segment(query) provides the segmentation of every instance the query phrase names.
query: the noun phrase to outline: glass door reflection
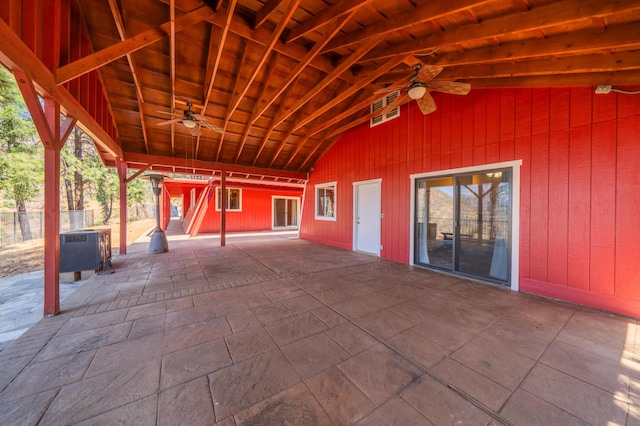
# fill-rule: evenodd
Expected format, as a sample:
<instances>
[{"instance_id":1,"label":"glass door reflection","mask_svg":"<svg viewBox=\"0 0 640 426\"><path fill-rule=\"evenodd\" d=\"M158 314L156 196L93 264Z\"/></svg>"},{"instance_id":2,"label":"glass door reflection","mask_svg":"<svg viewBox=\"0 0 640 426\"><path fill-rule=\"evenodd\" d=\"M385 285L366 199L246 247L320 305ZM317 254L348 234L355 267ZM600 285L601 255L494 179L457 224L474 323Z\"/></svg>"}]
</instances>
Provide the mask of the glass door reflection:
<instances>
[{"instance_id":1,"label":"glass door reflection","mask_svg":"<svg viewBox=\"0 0 640 426\"><path fill-rule=\"evenodd\" d=\"M417 264L427 265L447 270L453 270L454 216L454 180L450 176L445 178L431 179L418 181L416 187L416 242L417 246L415 251Z\"/></svg>"}]
</instances>

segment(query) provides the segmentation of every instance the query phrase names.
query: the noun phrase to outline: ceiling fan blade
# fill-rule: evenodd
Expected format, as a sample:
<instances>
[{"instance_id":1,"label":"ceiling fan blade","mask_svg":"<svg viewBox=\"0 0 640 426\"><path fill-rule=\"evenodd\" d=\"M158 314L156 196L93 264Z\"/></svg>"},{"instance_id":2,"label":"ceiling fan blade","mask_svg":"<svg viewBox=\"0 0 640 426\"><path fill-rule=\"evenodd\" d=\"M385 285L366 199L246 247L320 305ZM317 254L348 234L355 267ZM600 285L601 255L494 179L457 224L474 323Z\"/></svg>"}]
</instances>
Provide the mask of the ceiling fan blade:
<instances>
[{"instance_id":1,"label":"ceiling fan blade","mask_svg":"<svg viewBox=\"0 0 640 426\"><path fill-rule=\"evenodd\" d=\"M374 91L374 94L378 94L389 93L399 90L407 88L407 84L397 84L399 85L394 85L390 86Z\"/></svg>"},{"instance_id":2,"label":"ceiling fan blade","mask_svg":"<svg viewBox=\"0 0 640 426\"><path fill-rule=\"evenodd\" d=\"M219 128L219 127L212 124L207 120L207 118L199 114L194 113L192 116L202 127L215 131L219 133L224 133L223 129Z\"/></svg>"},{"instance_id":3,"label":"ceiling fan blade","mask_svg":"<svg viewBox=\"0 0 640 426\"><path fill-rule=\"evenodd\" d=\"M201 133L200 126L195 126L197 127L189 128L189 130L191 135L194 136L201 136Z\"/></svg>"},{"instance_id":4,"label":"ceiling fan blade","mask_svg":"<svg viewBox=\"0 0 640 426\"><path fill-rule=\"evenodd\" d=\"M443 67L432 65L422 65L420 68L416 77L416 81L425 83L431 80L439 74L443 69Z\"/></svg>"},{"instance_id":5,"label":"ceiling fan blade","mask_svg":"<svg viewBox=\"0 0 640 426\"><path fill-rule=\"evenodd\" d=\"M163 111L156 111L157 113L169 115L176 117L181 117L184 115L182 114L174 113Z\"/></svg>"},{"instance_id":6,"label":"ceiling fan blade","mask_svg":"<svg viewBox=\"0 0 640 426\"><path fill-rule=\"evenodd\" d=\"M416 101L422 113L425 115L429 114L437 109L436 105L434 100L428 91L427 91L422 98L417 99Z\"/></svg>"},{"instance_id":7,"label":"ceiling fan blade","mask_svg":"<svg viewBox=\"0 0 640 426\"><path fill-rule=\"evenodd\" d=\"M437 91L451 94L464 95L468 94L471 88L470 84L466 83L447 81L442 81L434 80L428 83L429 89Z\"/></svg>"},{"instance_id":8,"label":"ceiling fan blade","mask_svg":"<svg viewBox=\"0 0 640 426\"><path fill-rule=\"evenodd\" d=\"M182 120L181 116L180 118L177 118L169 120L164 121L157 123L157 125L162 126L171 124L176 123L178 123L182 121Z\"/></svg>"}]
</instances>

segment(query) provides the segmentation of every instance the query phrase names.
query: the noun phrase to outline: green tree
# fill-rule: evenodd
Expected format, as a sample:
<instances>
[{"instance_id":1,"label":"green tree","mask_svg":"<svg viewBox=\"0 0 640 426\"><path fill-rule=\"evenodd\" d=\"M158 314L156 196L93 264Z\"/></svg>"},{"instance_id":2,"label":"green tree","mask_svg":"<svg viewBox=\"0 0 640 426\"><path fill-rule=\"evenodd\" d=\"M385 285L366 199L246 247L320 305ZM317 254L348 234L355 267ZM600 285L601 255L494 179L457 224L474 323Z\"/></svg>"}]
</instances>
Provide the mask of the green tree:
<instances>
[{"instance_id":1,"label":"green tree","mask_svg":"<svg viewBox=\"0 0 640 426\"><path fill-rule=\"evenodd\" d=\"M27 216L26 203L35 197L39 192L43 181L41 144L35 138L36 132L25 104L19 92L15 81L6 69L0 67L0 128L0 153L2 153L0 163L0 188L6 191L14 200L23 240L31 239L32 235Z\"/></svg>"}]
</instances>

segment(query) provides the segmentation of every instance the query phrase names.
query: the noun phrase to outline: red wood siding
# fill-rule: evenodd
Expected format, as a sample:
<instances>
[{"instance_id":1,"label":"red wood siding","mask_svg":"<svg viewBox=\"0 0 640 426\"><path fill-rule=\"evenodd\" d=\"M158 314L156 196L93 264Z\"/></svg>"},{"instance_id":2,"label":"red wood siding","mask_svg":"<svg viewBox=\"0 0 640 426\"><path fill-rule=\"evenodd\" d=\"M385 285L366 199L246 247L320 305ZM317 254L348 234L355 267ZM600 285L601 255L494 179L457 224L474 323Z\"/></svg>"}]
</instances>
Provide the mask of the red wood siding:
<instances>
[{"instance_id":1,"label":"red wood siding","mask_svg":"<svg viewBox=\"0 0 640 426\"><path fill-rule=\"evenodd\" d=\"M254 185L240 185L233 182L227 182L227 188L242 188L242 211L227 211L226 220L226 232L241 232L271 230L273 222L272 217L272 196L289 197L298 197L300 208L303 188L294 188ZM167 188L171 197L178 197L183 194L184 204L184 215L190 208L190 189L196 187L196 199L201 195L205 183L175 182L167 182ZM220 233L220 212L215 209L216 196L214 194L210 200L205 217L198 233ZM214 192L219 187L218 183L214 185Z\"/></svg>"},{"instance_id":2,"label":"red wood siding","mask_svg":"<svg viewBox=\"0 0 640 426\"><path fill-rule=\"evenodd\" d=\"M408 263L411 243L410 226L410 174L522 159L520 197L520 289L640 317L640 229L638 217L640 210L640 175L637 168L640 163L640 96L619 94L593 95L593 88L542 88L538 89L475 89L465 97L433 94L439 110L424 117L413 103L403 106L399 118L373 128L363 125L345 134L315 165L310 178L301 227L301 237L348 249L352 248L353 182L382 178L382 208L381 257ZM315 184L337 181L337 218L335 222L314 220Z\"/></svg>"}]
</instances>

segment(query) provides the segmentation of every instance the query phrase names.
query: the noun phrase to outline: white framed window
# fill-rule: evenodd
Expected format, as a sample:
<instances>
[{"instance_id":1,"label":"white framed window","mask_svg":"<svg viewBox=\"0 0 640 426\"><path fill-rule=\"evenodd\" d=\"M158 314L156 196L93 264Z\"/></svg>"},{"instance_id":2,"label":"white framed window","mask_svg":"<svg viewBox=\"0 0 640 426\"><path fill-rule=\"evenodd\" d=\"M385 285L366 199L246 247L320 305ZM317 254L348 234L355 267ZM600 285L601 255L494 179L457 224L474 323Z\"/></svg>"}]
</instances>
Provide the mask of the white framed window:
<instances>
[{"instance_id":1,"label":"white framed window","mask_svg":"<svg viewBox=\"0 0 640 426\"><path fill-rule=\"evenodd\" d=\"M399 91L395 91L380 99L370 105L370 112L372 113L376 111L384 109L388 105L395 101L399 96ZM388 121L395 118L399 117L400 113L400 107L398 106L385 114L375 116L370 119L370 127L373 127Z\"/></svg>"},{"instance_id":2,"label":"white framed window","mask_svg":"<svg viewBox=\"0 0 640 426\"><path fill-rule=\"evenodd\" d=\"M239 188L226 188L226 211L242 211L242 190ZM216 187L216 211L221 211L221 187Z\"/></svg>"},{"instance_id":3,"label":"white framed window","mask_svg":"<svg viewBox=\"0 0 640 426\"><path fill-rule=\"evenodd\" d=\"M337 182L330 182L327 183L315 185L315 218L318 220L325 220L336 221L336 216L337 186Z\"/></svg>"}]
</instances>

